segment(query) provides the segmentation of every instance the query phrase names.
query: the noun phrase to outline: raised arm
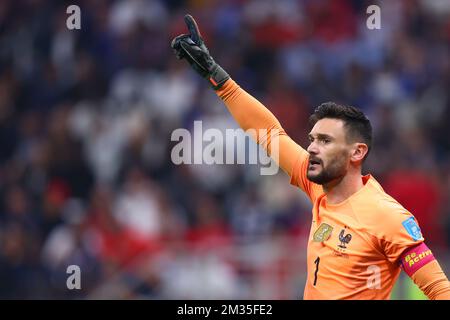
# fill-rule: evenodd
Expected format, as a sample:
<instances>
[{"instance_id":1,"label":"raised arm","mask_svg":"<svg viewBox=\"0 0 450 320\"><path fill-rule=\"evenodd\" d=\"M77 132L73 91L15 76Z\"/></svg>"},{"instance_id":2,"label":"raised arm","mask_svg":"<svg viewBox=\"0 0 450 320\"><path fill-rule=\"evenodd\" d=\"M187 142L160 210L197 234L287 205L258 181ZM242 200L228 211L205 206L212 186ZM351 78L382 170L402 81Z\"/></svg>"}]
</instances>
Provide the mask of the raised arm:
<instances>
[{"instance_id":1,"label":"raised arm","mask_svg":"<svg viewBox=\"0 0 450 320\"><path fill-rule=\"evenodd\" d=\"M307 153L301 146L296 143L288 136L275 116L260 102L244 90L233 80L229 78L221 89L216 91L217 94L224 102L231 114L243 130L251 132L255 134L254 139L265 148L270 155L289 176L292 176L295 163L300 158L307 158Z\"/></svg>"},{"instance_id":2,"label":"raised arm","mask_svg":"<svg viewBox=\"0 0 450 320\"><path fill-rule=\"evenodd\" d=\"M280 123L275 117L266 107L236 84L230 77L227 72L214 61L205 45L196 22L190 15L185 15L185 21L190 34L184 34L177 37L173 40L171 45L178 59L184 59L188 61L193 68L203 77L207 79L220 98L223 100L230 112L242 129L246 131L250 129L250 133L254 133L253 138L266 149L271 156L285 172L292 176L294 165L299 158L307 159L307 152L291 139L282 128Z\"/></svg>"},{"instance_id":3,"label":"raised arm","mask_svg":"<svg viewBox=\"0 0 450 320\"><path fill-rule=\"evenodd\" d=\"M185 21L190 33L181 35L173 39L171 45L178 59L184 59L203 77L208 80L210 84L226 105L232 115L241 127L251 135L258 143L264 147L272 158L291 178L290 183L301 188L313 202L323 191L321 186L313 183L307 179L306 172L309 161L309 153L296 143L288 136L275 116L260 102L238 86L230 77L227 72L214 61L205 45L195 20L189 15L185 15Z\"/></svg>"}]
</instances>

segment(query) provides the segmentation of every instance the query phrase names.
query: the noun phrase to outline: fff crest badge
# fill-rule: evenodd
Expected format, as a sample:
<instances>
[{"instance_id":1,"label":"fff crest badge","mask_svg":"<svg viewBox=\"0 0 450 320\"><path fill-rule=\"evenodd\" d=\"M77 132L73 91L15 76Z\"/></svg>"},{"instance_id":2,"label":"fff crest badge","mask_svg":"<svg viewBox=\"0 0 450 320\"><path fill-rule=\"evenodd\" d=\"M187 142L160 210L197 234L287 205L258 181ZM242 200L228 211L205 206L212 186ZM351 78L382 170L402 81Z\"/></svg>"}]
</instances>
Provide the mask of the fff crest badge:
<instances>
[{"instance_id":1,"label":"fff crest badge","mask_svg":"<svg viewBox=\"0 0 450 320\"><path fill-rule=\"evenodd\" d=\"M323 242L329 239L331 235L333 228L333 227L323 222L315 232L313 236L313 241L316 242Z\"/></svg>"}]
</instances>

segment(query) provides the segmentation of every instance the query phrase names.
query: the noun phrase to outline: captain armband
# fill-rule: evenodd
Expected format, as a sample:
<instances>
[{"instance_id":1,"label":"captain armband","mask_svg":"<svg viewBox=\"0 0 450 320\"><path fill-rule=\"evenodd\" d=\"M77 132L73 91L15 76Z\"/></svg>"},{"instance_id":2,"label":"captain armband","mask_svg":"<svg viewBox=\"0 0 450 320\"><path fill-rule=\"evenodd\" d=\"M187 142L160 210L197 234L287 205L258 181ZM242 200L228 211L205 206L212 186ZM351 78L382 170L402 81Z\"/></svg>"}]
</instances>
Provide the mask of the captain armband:
<instances>
[{"instance_id":1,"label":"captain armband","mask_svg":"<svg viewBox=\"0 0 450 320\"><path fill-rule=\"evenodd\" d=\"M432 252L424 242L418 245L408 249L402 254L400 259L402 268L410 277L419 269L435 259Z\"/></svg>"}]
</instances>

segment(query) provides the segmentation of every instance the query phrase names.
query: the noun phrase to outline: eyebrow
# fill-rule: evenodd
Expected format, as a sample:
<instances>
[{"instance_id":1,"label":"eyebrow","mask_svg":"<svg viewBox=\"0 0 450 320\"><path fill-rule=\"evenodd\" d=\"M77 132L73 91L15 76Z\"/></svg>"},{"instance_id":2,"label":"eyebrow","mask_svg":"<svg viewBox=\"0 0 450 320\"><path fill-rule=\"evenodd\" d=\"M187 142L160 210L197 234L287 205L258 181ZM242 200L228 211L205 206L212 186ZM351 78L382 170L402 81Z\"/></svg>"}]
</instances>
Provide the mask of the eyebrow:
<instances>
[{"instance_id":1,"label":"eyebrow","mask_svg":"<svg viewBox=\"0 0 450 320\"><path fill-rule=\"evenodd\" d=\"M319 134L316 134L318 139L320 140L325 139L335 140L333 139L335 138L327 134L317 133ZM310 139L314 139L314 136L310 133L309 135L308 133L308 138Z\"/></svg>"}]
</instances>

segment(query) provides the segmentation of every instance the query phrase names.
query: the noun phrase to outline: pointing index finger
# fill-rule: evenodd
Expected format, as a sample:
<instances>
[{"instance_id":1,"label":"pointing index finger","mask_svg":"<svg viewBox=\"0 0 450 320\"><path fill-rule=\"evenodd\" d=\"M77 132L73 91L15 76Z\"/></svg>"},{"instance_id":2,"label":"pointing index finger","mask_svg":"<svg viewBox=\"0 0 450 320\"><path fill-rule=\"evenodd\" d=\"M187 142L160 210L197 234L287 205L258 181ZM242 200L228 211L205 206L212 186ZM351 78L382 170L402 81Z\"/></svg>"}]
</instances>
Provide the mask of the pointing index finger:
<instances>
[{"instance_id":1,"label":"pointing index finger","mask_svg":"<svg viewBox=\"0 0 450 320\"><path fill-rule=\"evenodd\" d=\"M189 31L192 39L197 45L200 45L202 40L200 32L197 24L195 20L191 15L187 14L188 15L185 15L184 19Z\"/></svg>"}]
</instances>

